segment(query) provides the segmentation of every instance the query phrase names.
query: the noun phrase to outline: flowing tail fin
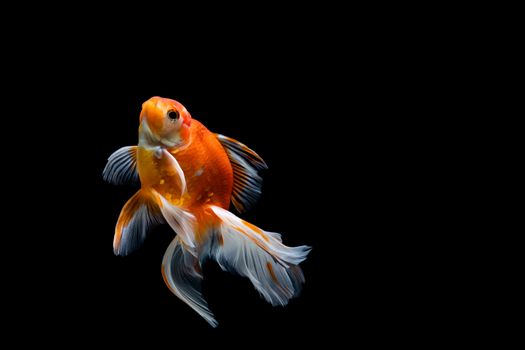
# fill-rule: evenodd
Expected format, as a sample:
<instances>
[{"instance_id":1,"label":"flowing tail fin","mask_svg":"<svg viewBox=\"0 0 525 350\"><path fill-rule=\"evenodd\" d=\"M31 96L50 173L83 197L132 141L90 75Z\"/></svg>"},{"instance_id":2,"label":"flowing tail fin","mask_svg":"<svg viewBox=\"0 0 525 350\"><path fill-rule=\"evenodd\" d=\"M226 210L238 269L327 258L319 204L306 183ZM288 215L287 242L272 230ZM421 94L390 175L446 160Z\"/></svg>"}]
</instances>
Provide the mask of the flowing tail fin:
<instances>
[{"instance_id":1,"label":"flowing tail fin","mask_svg":"<svg viewBox=\"0 0 525 350\"><path fill-rule=\"evenodd\" d=\"M250 279L253 285L266 300L273 305L286 305L290 299L298 294L304 281L304 277L298 264L305 260L311 248L306 246L288 247L283 244L279 234L265 231L237 217L228 211L216 206L209 206L220 222L210 226L210 236L202 242L192 246L186 243L185 236L180 234L171 242L164 256L162 267L162 271L165 282L173 293L197 312L214 328L218 324L202 295L201 288L202 277L201 264L205 259L210 258L216 260L223 270L237 273ZM170 209L171 215L179 221L186 221L180 214ZM172 225L175 231L179 231L188 225ZM170 217L164 213L167 203L163 203L163 211L166 221L170 222Z\"/></svg>"},{"instance_id":2,"label":"flowing tail fin","mask_svg":"<svg viewBox=\"0 0 525 350\"><path fill-rule=\"evenodd\" d=\"M304 281L304 277L298 264L305 260L311 248L307 246L288 247L283 244L279 234L265 231L237 217L228 211L216 206L210 207L221 222L216 233L216 244L211 247L210 256L216 260L223 270L237 273L250 279L253 285L266 300L273 305L286 305L290 299L298 294Z\"/></svg>"},{"instance_id":3,"label":"flowing tail fin","mask_svg":"<svg viewBox=\"0 0 525 350\"><path fill-rule=\"evenodd\" d=\"M201 288L202 275L201 273L200 262L184 244L180 241L179 237L175 237L169 246L164 256L162 264L162 274L165 282L169 288L174 294L191 307L209 323L213 328L218 324L208 306L202 295Z\"/></svg>"}]
</instances>

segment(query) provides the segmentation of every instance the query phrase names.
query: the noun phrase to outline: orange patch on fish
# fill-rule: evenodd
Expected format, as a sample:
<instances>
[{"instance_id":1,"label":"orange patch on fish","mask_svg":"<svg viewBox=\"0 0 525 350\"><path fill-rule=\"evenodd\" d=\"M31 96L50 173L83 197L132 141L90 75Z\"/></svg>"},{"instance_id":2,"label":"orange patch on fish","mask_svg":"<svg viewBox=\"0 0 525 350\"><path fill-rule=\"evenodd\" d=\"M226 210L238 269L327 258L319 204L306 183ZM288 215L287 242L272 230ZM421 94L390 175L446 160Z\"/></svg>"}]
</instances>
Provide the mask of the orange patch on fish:
<instances>
[{"instance_id":1,"label":"orange patch on fish","mask_svg":"<svg viewBox=\"0 0 525 350\"><path fill-rule=\"evenodd\" d=\"M247 232L242 228L238 226L233 226L234 229L246 235L247 235Z\"/></svg>"},{"instance_id":2,"label":"orange patch on fish","mask_svg":"<svg viewBox=\"0 0 525 350\"><path fill-rule=\"evenodd\" d=\"M277 284L279 284L271 263L269 262L267 262L267 268L273 281Z\"/></svg>"},{"instance_id":3,"label":"orange patch on fish","mask_svg":"<svg viewBox=\"0 0 525 350\"><path fill-rule=\"evenodd\" d=\"M246 221L242 220L243 223L251 229L258 234L267 242L269 242L269 240L267 236L263 233L263 230L262 230L256 226Z\"/></svg>"}]
</instances>

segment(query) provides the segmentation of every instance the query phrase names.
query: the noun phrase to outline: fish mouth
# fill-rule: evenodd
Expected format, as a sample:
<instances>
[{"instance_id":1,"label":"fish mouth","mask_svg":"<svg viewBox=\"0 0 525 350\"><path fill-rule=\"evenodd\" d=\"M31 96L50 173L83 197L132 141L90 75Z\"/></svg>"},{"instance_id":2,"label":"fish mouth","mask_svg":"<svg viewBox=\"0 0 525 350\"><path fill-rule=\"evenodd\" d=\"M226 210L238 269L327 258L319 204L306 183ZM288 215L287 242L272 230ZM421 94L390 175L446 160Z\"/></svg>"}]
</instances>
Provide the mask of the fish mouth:
<instances>
[{"instance_id":1,"label":"fish mouth","mask_svg":"<svg viewBox=\"0 0 525 350\"><path fill-rule=\"evenodd\" d=\"M146 120L147 119L143 119L141 123L141 131L139 137L139 144L141 143L148 146L163 146L167 148L172 148L177 146L181 144L183 140L172 141L155 134L152 132Z\"/></svg>"}]
</instances>

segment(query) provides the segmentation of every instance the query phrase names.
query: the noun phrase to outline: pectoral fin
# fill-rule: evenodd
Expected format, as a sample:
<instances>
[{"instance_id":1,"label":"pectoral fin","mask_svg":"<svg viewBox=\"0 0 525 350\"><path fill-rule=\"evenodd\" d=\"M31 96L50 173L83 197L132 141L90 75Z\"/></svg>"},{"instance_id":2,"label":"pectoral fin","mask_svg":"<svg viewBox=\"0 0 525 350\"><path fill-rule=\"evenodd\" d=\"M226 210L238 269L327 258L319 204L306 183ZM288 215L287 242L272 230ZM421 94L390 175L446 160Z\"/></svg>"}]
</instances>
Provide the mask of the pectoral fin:
<instances>
[{"instance_id":1,"label":"pectoral fin","mask_svg":"<svg viewBox=\"0 0 525 350\"><path fill-rule=\"evenodd\" d=\"M103 179L110 183L118 185L130 183L138 183L138 179L139 179L136 167L137 163L137 146L127 146L121 148L113 153L108 159L108 161L103 171Z\"/></svg>"},{"instance_id":2,"label":"pectoral fin","mask_svg":"<svg viewBox=\"0 0 525 350\"><path fill-rule=\"evenodd\" d=\"M262 180L257 171L268 168L263 159L256 153L245 145L233 139L220 134L216 134L219 141L225 149L233 168L234 175L234 179L232 201L235 207L239 212L243 212L249 209L260 197L262 184Z\"/></svg>"}]
</instances>

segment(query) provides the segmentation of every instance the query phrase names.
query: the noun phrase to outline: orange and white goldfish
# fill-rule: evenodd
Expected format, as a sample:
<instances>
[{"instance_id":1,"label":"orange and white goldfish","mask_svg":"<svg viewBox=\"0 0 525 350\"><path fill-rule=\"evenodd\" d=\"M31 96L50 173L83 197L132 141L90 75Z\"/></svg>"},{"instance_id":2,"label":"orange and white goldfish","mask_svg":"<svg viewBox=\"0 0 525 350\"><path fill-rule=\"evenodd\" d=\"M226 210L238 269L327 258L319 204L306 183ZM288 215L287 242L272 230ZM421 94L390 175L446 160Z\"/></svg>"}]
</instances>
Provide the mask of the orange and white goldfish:
<instances>
[{"instance_id":1,"label":"orange and white goldfish","mask_svg":"<svg viewBox=\"0 0 525 350\"><path fill-rule=\"evenodd\" d=\"M196 311L213 327L217 326L217 322L202 296L200 287L202 278L201 265L207 259L214 259L221 268L249 278L261 295L272 305L286 305L291 297L296 296L305 280L298 264L305 260L311 248L306 246L288 247L283 244L280 234L263 230L239 218L228 211L230 200L239 212L244 212L256 202L261 192L262 179L257 172L267 166L255 152L243 144L231 138L210 132L206 127L192 117L183 105L174 100L158 97L153 97L143 103L140 115L139 138L138 145L123 147L111 155L103 172L104 179L114 185L140 181L141 188L124 206L117 221L113 245L115 255L125 256L140 247L153 225L167 223L177 234L168 247L163 258L162 269L164 280L171 291Z\"/></svg>"}]
</instances>

